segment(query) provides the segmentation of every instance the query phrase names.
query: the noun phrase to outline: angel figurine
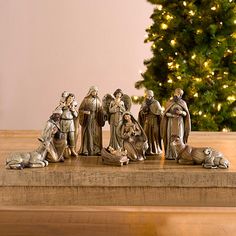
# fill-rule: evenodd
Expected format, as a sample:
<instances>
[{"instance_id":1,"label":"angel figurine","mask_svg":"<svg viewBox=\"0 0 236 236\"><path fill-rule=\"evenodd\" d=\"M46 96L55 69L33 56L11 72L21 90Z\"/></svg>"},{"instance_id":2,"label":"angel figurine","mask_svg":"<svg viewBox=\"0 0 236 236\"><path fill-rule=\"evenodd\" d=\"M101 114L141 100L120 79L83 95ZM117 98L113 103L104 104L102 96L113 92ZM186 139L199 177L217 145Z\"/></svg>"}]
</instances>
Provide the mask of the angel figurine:
<instances>
[{"instance_id":1,"label":"angel figurine","mask_svg":"<svg viewBox=\"0 0 236 236\"><path fill-rule=\"evenodd\" d=\"M122 141L120 135L118 135L118 127L122 119L123 112L130 111L131 105L131 98L127 95L123 93L121 89L117 89L114 93L113 95L109 94L105 95L103 98L103 108L105 112L106 116L107 119L110 125L110 139L109 146L116 150L120 150L123 146Z\"/></svg>"}]
</instances>

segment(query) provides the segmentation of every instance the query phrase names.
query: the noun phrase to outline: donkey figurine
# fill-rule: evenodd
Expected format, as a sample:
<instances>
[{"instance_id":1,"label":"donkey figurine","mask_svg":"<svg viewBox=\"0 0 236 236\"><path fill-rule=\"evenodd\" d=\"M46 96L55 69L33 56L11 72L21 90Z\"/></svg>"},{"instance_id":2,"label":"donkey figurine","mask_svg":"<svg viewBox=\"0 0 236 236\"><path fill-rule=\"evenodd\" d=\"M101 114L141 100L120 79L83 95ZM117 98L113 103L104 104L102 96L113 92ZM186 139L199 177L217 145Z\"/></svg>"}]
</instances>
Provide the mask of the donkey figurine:
<instances>
[{"instance_id":1,"label":"donkey figurine","mask_svg":"<svg viewBox=\"0 0 236 236\"><path fill-rule=\"evenodd\" d=\"M9 169L22 169L26 167L33 168L38 168L48 166L48 161L46 160L45 159L48 151L50 151L49 148L50 141L46 141L42 139L37 139L41 142L38 148L35 150L31 152L23 152L11 153L9 157L7 157L6 164L6 168Z\"/></svg>"},{"instance_id":2,"label":"donkey figurine","mask_svg":"<svg viewBox=\"0 0 236 236\"><path fill-rule=\"evenodd\" d=\"M220 168L224 169L228 168L230 164L228 160L226 159L222 153L210 147L192 147L189 145L183 143L179 137L180 136L173 136L172 139L173 140L171 144L177 154L177 163L181 164L190 165L199 164L203 166L205 168L211 169L212 168Z\"/></svg>"}]
</instances>

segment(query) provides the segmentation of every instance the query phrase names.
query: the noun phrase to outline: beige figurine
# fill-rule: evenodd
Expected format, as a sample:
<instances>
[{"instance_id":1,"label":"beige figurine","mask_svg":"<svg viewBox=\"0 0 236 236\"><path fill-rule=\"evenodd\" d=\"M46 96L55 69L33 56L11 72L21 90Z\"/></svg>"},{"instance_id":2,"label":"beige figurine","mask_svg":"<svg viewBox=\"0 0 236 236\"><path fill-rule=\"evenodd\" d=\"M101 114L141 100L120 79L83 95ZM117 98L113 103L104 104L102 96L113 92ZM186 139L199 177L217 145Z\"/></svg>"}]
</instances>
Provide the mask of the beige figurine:
<instances>
[{"instance_id":1,"label":"beige figurine","mask_svg":"<svg viewBox=\"0 0 236 236\"><path fill-rule=\"evenodd\" d=\"M101 155L102 143L102 128L105 124L104 115L103 111L102 104L98 96L98 89L96 86L91 86L87 95L83 100L79 108L79 120L81 127L81 144L79 152L80 155L88 156Z\"/></svg>"},{"instance_id":2,"label":"beige figurine","mask_svg":"<svg viewBox=\"0 0 236 236\"><path fill-rule=\"evenodd\" d=\"M123 147L123 143L121 138L120 137L117 132L118 128L119 125L122 119L122 115L127 111L130 111L131 107L131 99L128 95L124 94L122 90L117 88L113 95L109 94L106 94L103 98L103 108L106 114L107 119L110 125L110 137L109 146L110 146L116 150L117 150Z\"/></svg>"},{"instance_id":3,"label":"beige figurine","mask_svg":"<svg viewBox=\"0 0 236 236\"><path fill-rule=\"evenodd\" d=\"M77 110L75 108L75 98L74 94L70 93L69 93L65 100L64 104L62 104L61 109L62 111L60 125L61 132L64 134L65 140L69 148L70 152L72 156L78 156L75 149L76 143L76 131L77 127L75 125L75 119L77 118L78 114Z\"/></svg>"},{"instance_id":4,"label":"beige figurine","mask_svg":"<svg viewBox=\"0 0 236 236\"><path fill-rule=\"evenodd\" d=\"M170 159L172 160L177 158L177 154L174 147L171 144L172 140L172 136L177 136L184 142L182 143L187 143L188 137L191 130L190 114L186 103L182 98L183 94L184 93L182 89L178 88L174 90L174 95L173 99L169 100L166 105L164 113L162 118L161 125L161 133L164 145L165 151L165 157L166 159Z\"/></svg>"},{"instance_id":5,"label":"beige figurine","mask_svg":"<svg viewBox=\"0 0 236 236\"><path fill-rule=\"evenodd\" d=\"M138 120L141 125L143 128L148 140L148 146L149 146L146 152L147 155L157 155L162 153L161 139L160 130L160 125L162 113L162 109L160 103L154 98L154 94L152 90L147 90L145 94L145 99L141 106L139 113L139 117Z\"/></svg>"}]
</instances>

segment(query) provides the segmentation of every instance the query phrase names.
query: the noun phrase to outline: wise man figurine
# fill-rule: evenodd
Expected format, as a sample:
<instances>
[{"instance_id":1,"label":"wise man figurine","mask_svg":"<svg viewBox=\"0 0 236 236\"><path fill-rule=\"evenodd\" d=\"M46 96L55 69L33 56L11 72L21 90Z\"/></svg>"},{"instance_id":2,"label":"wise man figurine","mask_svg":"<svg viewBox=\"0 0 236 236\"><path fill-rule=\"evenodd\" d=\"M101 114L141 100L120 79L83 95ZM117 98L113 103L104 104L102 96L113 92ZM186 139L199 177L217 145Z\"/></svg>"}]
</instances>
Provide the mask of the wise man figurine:
<instances>
[{"instance_id":1,"label":"wise man figurine","mask_svg":"<svg viewBox=\"0 0 236 236\"><path fill-rule=\"evenodd\" d=\"M189 111L186 102L182 99L183 93L184 93L182 89L178 88L174 90L174 97L167 102L161 123L161 133L163 140L165 151L165 158L170 160L177 159L177 154L175 149L172 144L173 140L173 137L179 137L180 139L183 143L187 143L188 137L191 130L191 124Z\"/></svg>"}]
</instances>

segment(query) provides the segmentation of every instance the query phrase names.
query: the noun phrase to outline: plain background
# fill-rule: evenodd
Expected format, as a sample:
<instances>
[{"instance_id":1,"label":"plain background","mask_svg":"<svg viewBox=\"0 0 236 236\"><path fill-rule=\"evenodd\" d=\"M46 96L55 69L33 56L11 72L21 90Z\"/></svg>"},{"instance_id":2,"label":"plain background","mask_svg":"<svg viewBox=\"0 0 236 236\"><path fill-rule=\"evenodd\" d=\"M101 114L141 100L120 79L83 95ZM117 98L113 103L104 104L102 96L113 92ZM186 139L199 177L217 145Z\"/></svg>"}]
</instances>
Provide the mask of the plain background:
<instances>
[{"instance_id":1,"label":"plain background","mask_svg":"<svg viewBox=\"0 0 236 236\"><path fill-rule=\"evenodd\" d=\"M107 93L113 93L116 88L120 88L129 95L143 95L143 90L135 90L134 83L141 78L139 70L145 70L143 60L151 56L150 45L144 44L145 30L151 23L150 17L154 7L145 0L0 0L0 130L13 129L23 130L31 129L36 130L42 128L54 109L58 105L61 94L64 90L74 93L79 104L88 91L90 86L94 85L98 86L100 99ZM134 105L131 111L136 115L139 107Z\"/></svg>"}]
</instances>

